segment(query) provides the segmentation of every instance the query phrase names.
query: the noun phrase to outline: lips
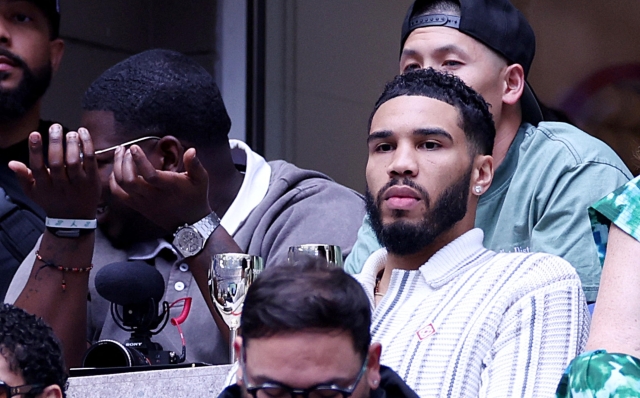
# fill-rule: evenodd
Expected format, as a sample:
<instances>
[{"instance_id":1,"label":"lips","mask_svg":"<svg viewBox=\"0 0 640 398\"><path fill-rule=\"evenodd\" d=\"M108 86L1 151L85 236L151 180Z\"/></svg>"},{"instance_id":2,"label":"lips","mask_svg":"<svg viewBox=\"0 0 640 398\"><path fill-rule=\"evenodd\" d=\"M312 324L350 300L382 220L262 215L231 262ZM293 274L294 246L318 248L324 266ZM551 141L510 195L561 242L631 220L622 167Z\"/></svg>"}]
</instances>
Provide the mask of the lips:
<instances>
[{"instance_id":1,"label":"lips","mask_svg":"<svg viewBox=\"0 0 640 398\"><path fill-rule=\"evenodd\" d=\"M0 71L6 71L12 69L16 67L16 63L11 59L8 57L4 56L0 56Z\"/></svg>"},{"instance_id":2,"label":"lips","mask_svg":"<svg viewBox=\"0 0 640 398\"><path fill-rule=\"evenodd\" d=\"M412 188L405 186L393 186L384 193L383 198L389 208L401 210L409 210L419 203L422 199L420 193Z\"/></svg>"}]
</instances>

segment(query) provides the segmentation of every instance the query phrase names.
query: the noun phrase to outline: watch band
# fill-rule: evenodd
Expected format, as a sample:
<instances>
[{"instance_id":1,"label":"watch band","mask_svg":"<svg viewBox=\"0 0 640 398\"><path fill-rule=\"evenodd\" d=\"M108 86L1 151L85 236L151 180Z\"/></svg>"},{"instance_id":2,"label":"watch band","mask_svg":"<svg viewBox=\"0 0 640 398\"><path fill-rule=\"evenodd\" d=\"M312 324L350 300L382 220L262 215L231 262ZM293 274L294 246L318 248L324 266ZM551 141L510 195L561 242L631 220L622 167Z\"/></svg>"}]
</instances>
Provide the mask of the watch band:
<instances>
[{"instance_id":1,"label":"watch band","mask_svg":"<svg viewBox=\"0 0 640 398\"><path fill-rule=\"evenodd\" d=\"M206 216L202 219L193 224L193 226L202 236L206 242L210 236L220 224L220 220L215 212L212 212Z\"/></svg>"},{"instance_id":2,"label":"watch band","mask_svg":"<svg viewBox=\"0 0 640 398\"><path fill-rule=\"evenodd\" d=\"M180 253L185 258L194 256L201 252L210 236L220 224L220 220L215 212L212 212L202 219L191 225L186 224L178 228L174 234L174 238L173 245ZM199 235L198 237L188 238L188 234L195 234ZM195 239L197 247L193 245Z\"/></svg>"}]
</instances>

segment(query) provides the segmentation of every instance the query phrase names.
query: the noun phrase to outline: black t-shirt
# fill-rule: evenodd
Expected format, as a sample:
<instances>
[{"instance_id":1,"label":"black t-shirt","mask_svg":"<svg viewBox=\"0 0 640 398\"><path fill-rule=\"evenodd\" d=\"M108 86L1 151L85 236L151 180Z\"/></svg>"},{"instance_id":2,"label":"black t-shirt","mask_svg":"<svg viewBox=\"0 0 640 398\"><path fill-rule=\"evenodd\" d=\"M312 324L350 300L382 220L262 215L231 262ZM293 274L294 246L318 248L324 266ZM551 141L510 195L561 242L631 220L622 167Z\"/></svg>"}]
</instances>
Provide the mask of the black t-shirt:
<instances>
[{"instance_id":1,"label":"black t-shirt","mask_svg":"<svg viewBox=\"0 0 640 398\"><path fill-rule=\"evenodd\" d=\"M20 264L29 253L44 230L44 224L45 214L41 207L36 204L24 194L13 171L8 168L9 161L14 160L29 164L29 154L27 138L24 140L7 148L0 149L0 299L4 300L9 285ZM48 129L54 122L40 120L38 130L44 139L45 153L48 146Z\"/></svg>"}]
</instances>

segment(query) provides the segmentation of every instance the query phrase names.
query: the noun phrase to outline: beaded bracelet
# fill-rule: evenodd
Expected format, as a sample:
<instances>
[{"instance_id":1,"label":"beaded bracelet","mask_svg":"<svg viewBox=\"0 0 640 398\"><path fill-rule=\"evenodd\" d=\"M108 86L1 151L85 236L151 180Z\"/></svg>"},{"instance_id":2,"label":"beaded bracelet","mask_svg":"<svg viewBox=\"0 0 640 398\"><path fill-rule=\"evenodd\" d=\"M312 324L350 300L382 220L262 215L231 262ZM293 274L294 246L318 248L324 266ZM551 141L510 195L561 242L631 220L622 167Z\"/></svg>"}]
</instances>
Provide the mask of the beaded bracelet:
<instances>
[{"instance_id":1,"label":"beaded bracelet","mask_svg":"<svg viewBox=\"0 0 640 398\"><path fill-rule=\"evenodd\" d=\"M42 268L49 267L54 268L62 272L62 281L61 285L63 292L66 291L66 287L65 272L77 272L75 273L89 272L93 268L92 264L87 267L64 267L56 265L52 262L46 261L40 255L38 250L35 254L37 259L44 264L37 270L36 275Z\"/></svg>"}]
</instances>

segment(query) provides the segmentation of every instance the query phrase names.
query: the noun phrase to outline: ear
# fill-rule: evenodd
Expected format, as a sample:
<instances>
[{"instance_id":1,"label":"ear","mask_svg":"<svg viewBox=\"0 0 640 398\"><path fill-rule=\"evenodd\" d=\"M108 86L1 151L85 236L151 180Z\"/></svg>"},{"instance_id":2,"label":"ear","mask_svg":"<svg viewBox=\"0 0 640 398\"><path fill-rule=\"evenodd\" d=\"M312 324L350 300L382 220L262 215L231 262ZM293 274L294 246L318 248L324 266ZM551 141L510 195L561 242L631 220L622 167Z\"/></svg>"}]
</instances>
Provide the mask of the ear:
<instances>
[{"instance_id":1,"label":"ear","mask_svg":"<svg viewBox=\"0 0 640 398\"><path fill-rule=\"evenodd\" d=\"M157 163L153 165L159 170L179 172L183 171L184 168L183 163L183 157L185 149L180 140L172 136L164 136L154 148L154 153Z\"/></svg>"},{"instance_id":2,"label":"ear","mask_svg":"<svg viewBox=\"0 0 640 398\"><path fill-rule=\"evenodd\" d=\"M58 71L64 52L65 45L63 39L58 38L50 41L50 56L52 68L54 73Z\"/></svg>"},{"instance_id":3,"label":"ear","mask_svg":"<svg viewBox=\"0 0 640 398\"><path fill-rule=\"evenodd\" d=\"M240 359L242 343L242 337L239 336L238 335L233 343L233 348L235 352L236 356L236 358ZM236 373L236 383L240 385L242 384L242 370L241 366L238 366Z\"/></svg>"},{"instance_id":4,"label":"ear","mask_svg":"<svg viewBox=\"0 0 640 398\"><path fill-rule=\"evenodd\" d=\"M368 353L368 361L367 368L366 379L371 390L377 389L380 385L381 378L380 373L380 362L381 352L382 346L378 341L370 345Z\"/></svg>"},{"instance_id":5,"label":"ear","mask_svg":"<svg viewBox=\"0 0 640 398\"><path fill-rule=\"evenodd\" d=\"M505 89L504 91L502 100L504 104L514 105L519 101L523 93L526 81L523 68L519 63L506 66L504 74Z\"/></svg>"},{"instance_id":6,"label":"ear","mask_svg":"<svg viewBox=\"0 0 640 398\"><path fill-rule=\"evenodd\" d=\"M494 172L493 165L493 158L489 155L477 155L474 161L471 179L471 191L473 195L480 196L489 189L492 181ZM479 186L479 190L475 188Z\"/></svg>"},{"instance_id":7,"label":"ear","mask_svg":"<svg viewBox=\"0 0 640 398\"><path fill-rule=\"evenodd\" d=\"M57 385L51 385L47 387L43 390L43 391L39 396L43 398L62 398L62 393L61 388Z\"/></svg>"}]
</instances>

